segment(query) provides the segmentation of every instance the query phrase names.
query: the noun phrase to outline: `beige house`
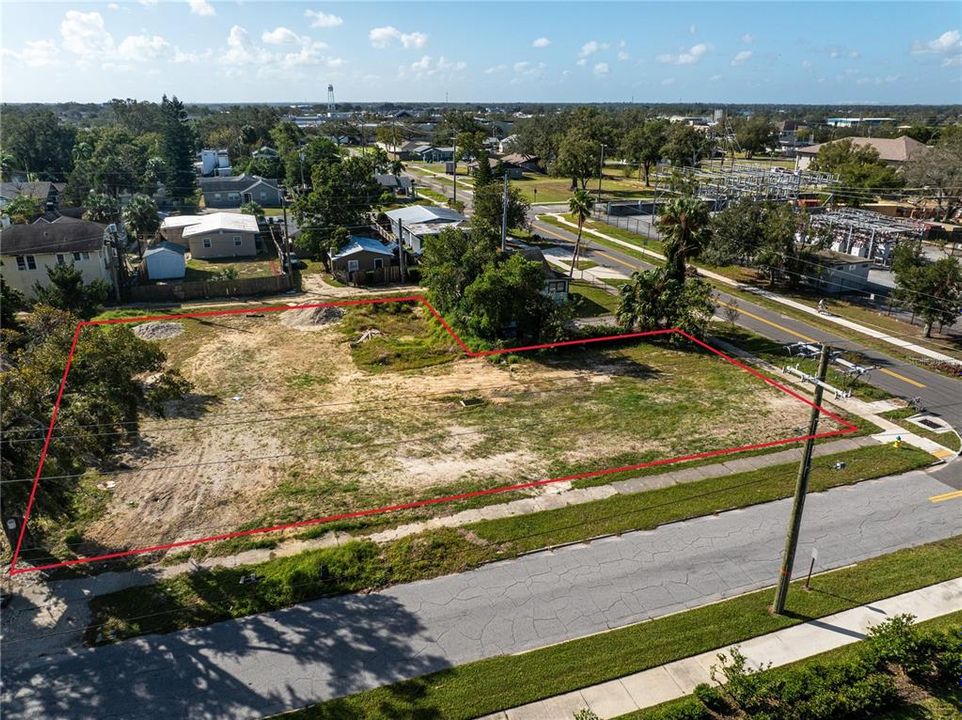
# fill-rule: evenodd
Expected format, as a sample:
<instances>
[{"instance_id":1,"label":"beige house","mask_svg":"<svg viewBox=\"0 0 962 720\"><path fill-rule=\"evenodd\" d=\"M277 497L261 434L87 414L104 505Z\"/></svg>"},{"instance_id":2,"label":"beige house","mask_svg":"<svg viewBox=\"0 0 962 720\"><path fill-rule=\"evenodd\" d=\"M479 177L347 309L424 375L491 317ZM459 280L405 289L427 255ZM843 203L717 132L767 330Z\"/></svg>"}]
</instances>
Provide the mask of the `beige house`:
<instances>
[{"instance_id":1,"label":"beige house","mask_svg":"<svg viewBox=\"0 0 962 720\"><path fill-rule=\"evenodd\" d=\"M841 142L846 139L851 141L854 147L873 147L877 152L881 161L889 165L898 167L919 153L924 152L928 149L926 145L907 136L902 136L897 138L877 138L855 137L831 141L833 143ZM822 147L832 143L823 143L796 149L796 169L803 170L807 169Z\"/></svg>"},{"instance_id":2,"label":"beige house","mask_svg":"<svg viewBox=\"0 0 962 720\"><path fill-rule=\"evenodd\" d=\"M105 245L105 226L97 223L61 216L52 221L40 219L30 224L16 224L0 230L0 274L6 284L30 298L34 296L35 283L45 286L49 284L48 268L58 265L72 265L81 272L85 283L101 280L113 285L112 268L113 250Z\"/></svg>"},{"instance_id":3,"label":"beige house","mask_svg":"<svg viewBox=\"0 0 962 720\"><path fill-rule=\"evenodd\" d=\"M198 222L183 227L181 234L181 244L186 244L192 257L198 259L210 259L240 257L251 257L257 254L256 239L260 231L255 216L222 212L197 216Z\"/></svg>"}]
</instances>

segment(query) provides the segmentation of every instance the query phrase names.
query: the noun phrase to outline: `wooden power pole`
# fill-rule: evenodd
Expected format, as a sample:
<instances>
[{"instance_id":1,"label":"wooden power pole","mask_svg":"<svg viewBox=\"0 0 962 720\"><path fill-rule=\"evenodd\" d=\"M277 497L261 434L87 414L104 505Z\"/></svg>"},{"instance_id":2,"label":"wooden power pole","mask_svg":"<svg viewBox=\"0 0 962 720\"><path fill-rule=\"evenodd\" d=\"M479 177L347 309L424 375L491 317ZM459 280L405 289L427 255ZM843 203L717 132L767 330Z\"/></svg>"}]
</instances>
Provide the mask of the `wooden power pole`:
<instances>
[{"instance_id":1,"label":"wooden power pole","mask_svg":"<svg viewBox=\"0 0 962 720\"><path fill-rule=\"evenodd\" d=\"M771 609L774 614L783 613L791 578L805 501L808 490L808 483L815 436L817 430L823 393L822 383L825 379L829 360L829 346L823 343L821 350L817 378L814 395L814 405L811 410L808 429L808 433L799 467L794 498L774 603Z\"/></svg>"}]
</instances>

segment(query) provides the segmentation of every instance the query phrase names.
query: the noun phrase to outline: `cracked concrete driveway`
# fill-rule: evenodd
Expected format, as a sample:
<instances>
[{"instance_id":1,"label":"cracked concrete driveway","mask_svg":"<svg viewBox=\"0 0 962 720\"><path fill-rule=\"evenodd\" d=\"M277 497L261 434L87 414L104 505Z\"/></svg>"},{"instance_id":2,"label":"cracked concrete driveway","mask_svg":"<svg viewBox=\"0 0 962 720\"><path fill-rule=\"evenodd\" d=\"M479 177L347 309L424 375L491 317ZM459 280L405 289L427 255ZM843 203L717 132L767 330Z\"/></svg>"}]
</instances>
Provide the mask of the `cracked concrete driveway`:
<instances>
[{"instance_id":1,"label":"cracked concrete driveway","mask_svg":"<svg viewBox=\"0 0 962 720\"><path fill-rule=\"evenodd\" d=\"M776 576L790 503L781 501L492 564L471 572L393 587L383 592L319 600L285 610L162 636L149 637L3 669L2 709L5 718L255 718L498 654L514 653L659 616L771 584ZM901 548L962 534L962 501L930 503L928 498L947 489L932 473L914 472L809 496L798 557L807 559L813 545L819 548L819 571L838 567ZM958 463L940 471L956 476Z\"/></svg>"}]
</instances>

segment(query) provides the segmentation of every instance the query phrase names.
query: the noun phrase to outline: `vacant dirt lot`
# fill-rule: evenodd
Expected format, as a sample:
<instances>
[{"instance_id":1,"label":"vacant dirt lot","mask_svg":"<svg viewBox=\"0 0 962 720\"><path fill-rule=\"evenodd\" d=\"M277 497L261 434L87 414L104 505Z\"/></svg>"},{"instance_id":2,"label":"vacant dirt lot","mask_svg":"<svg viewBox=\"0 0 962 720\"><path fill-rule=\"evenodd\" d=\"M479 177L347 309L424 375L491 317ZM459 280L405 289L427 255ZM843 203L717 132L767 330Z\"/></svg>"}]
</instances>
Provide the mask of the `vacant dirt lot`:
<instances>
[{"instance_id":1,"label":"vacant dirt lot","mask_svg":"<svg viewBox=\"0 0 962 720\"><path fill-rule=\"evenodd\" d=\"M139 547L449 493L615 466L798 434L805 423L807 407L716 358L645 343L495 361L464 358L447 336L438 333L417 308L394 306L294 315L275 313L181 321L183 332L156 340L195 388L191 396L170 409L167 419L145 418L140 441L119 456L105 513L82 531L92 550Z\"/></svg>"}]
</instances>

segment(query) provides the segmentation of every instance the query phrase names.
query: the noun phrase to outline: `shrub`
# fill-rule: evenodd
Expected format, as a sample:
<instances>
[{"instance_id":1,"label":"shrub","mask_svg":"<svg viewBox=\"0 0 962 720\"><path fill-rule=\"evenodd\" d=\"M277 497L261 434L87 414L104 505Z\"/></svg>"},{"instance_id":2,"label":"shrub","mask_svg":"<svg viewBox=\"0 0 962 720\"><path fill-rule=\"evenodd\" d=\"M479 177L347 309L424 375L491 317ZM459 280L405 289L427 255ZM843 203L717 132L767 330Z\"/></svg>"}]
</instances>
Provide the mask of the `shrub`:
<instances>
[{"instance_id":1,"label":"shrub","mask_svg":"<svg viewBox=\"0 0 962 720\"><path fill-rule=\"evenodd\" d=\"M712 715L696 700L692 698L685 698L685 699L675 702L659 710L655 710L651 714L647 716L648 720L712 720Z\"/></svg>"},{"instance_id":2,"label":"shrub","mask_svg":"<svg viewBox=\"0 0 962 720\"><path fill-rule=\"evenodd\" d=\"M705 683L701 683L695 687L693 693L694 697L704 705L708 709L718 713L725 713L731 709L729 704L722 693L718 688Z\"/></svg>"}]
</instances>

